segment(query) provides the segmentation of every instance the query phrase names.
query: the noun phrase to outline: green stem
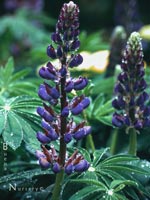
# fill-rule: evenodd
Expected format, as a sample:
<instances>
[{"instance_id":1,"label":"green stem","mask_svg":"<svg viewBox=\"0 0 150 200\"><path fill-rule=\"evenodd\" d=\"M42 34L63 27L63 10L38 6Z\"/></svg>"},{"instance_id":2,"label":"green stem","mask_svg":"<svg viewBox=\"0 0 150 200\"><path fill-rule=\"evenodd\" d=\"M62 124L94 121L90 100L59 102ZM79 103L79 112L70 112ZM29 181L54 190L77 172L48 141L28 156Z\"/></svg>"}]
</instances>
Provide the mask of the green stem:
<instances>
[{"instance_id":1,"label":"green stem","mask_svg":"<svg viewBox=\"0 0 150 200\"><path fill-rule=\"evenodd\" d=\"M61 192L62 183L64 178L64 172L63 168L65 164L66 152L66 144L64 140L64 136L66 132L67 125L67 121L66 117L62 116L61 117L61 136L60 141L59 158L59 163L62 168L61 172L59 172L56 176L55 184L54 187L52 196L52 200L60 200ZM66 77L62 77L61 80L61 113L63 109L66 105L66 93L65 89Z\"/></svg>"},{"instance_id":2,"label":"green stem","mask_svg":"<svg viewBox=\"0 0 150 200\"><path fill-rule=\"evenodd\" d=\"M3 144L3 140L1 136L0 138L0 177L3 176L4 170L4 155Z\"/></svg>"},{"instance_id":3,"label":"green stem","mask_svg":"<svg viewBox=\"0 0 150 200\"><path fill-rule=\"evenodd\" d=\"M93 151L91 152L94 153L95 149L96 151L95 146L92 135L90 133L86 138L86 149L90 149L89 148ZM85 112L83 110L83 116L85 120L86 121L87 121L87 117ZM88 124L89 124L89 123L88 122Z\"/></svg>"},{"instance_id":4,"label":"green stem","mask_svg":"<svg viewBox=\"0 0 150 200\"><path fill-rule=\"evenodd\" d=\"M111 142L110 149L111 154L114 155L116 152L118 140L118 129L115 129L113 133L112 134Z\"/></svg>"},{"instance_id":5,"label":"green stem","mask_svg":"<svg viewBox=\"0 0 150 200\"><path fill-rule=\"evenodd\" d=\"M87 148L89 145L92 151L93 154L95 151L95 146L93 140L93 138L91 134L90 133L87 137Z\"/></svg>"},{"instance_id":6,"label":"green stem","mask_svg":"<svg viewBox=\"0 0 150 200\"><path fill-rule=\"evenodd\" d=\"M51 200L60 200L60 196L62 184L64 177L64 170L61 171L61 172L56 175L55 185L52 196Z\"/></svg>"},{"instance_id":7,"label":"green stem","mask_svg":"<svg viewBox=\"0 0 150 200\"><path fill-rule=\"evenodd\" d=\"M132 155L136 156L137 146L137 134L135 129L133 128L131 129L129 129L129 148L128 153Z\"/></svg>"}]
</instances>

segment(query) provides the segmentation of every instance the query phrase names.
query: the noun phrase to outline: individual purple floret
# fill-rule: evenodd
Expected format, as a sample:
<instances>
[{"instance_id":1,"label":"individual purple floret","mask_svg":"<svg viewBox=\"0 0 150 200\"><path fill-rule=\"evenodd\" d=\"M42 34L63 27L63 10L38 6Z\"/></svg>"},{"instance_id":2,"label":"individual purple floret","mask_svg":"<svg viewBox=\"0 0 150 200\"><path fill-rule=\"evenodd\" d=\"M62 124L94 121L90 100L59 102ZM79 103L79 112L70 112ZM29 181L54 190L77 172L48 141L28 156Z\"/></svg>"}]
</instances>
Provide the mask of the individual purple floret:
<instances>
[{"instance_id":1,"label":"individual purple floret","mask_svg":"<svg viewBox=\"0 0 150 200\"><path fill-rule=\"evenodd\" d=\"M136 32L133 32L130 36L123 56L121 66L122 72L118 75L118 79L114 89L116 96L117 97L113 100L112 105L117 111L113 114L112 124L117 127L121 127L126 126L138 130L150 125L150 109L149 107L145 105L147 100L149 99L149 95L147 94L145 90L147 86L146 82L144 79L144 68L143 55L140 35Z\"/></svg>"},{"instance_id":2,"label":"individual purple floret","mask_svg":"<svg viewBox=\"0 0 150 200\"><path fill-rule=\"evenodd\" d=\"M58 173L63 170L69 175L74 172L82 172L88 170L89 164L76 150L68 159L67 148L67 144L74 140L79 140L91 133L91 126L85 126L85 122L83 122L76 124L73 119L73 115L77 115L82 114L83 110L89 106L90 102L89 98L83 95L78 96L78 95L71 99L69 94L73 89L77 94L77 91L80 91L85 88L88 84L88 79L84 77L72 78L69 71L69 68L77 67L79 65L83 62L83 58L80 54L76 53L80 45L79 37L79 20L78 22L79 9L77 5L71 1L67 4L65 3L62 8L60 14L58 21L56 25L56 31L51 35L52 43L47 48L47 55L53 60L58 59L61 67L56 67L50 62L47 63L47 65L40 68L39 73L40 77L44 79L44 83L40 85L38 93L39 97L43 100L43 107L38 107L37 112L42 119L42 124L43 132L37 132L37 139L40 141L42 150L41 152L37 151L36 155L42 168L51 168L54 173ZM52 142L58 140L60 147L59 153L58 154L55 149L51 144L49 148L49 146Z\"/></svg>"}]
</instances>

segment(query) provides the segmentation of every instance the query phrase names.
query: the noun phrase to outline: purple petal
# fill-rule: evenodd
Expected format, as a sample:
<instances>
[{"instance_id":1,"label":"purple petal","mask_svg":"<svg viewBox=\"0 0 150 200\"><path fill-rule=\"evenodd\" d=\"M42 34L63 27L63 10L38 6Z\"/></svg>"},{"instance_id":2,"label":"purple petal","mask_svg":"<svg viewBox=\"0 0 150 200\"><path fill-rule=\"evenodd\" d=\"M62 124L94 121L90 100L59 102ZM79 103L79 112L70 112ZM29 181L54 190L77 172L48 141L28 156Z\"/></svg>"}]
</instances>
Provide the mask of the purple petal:
<instances>
[{"instance_id":1,"label":"purple petal","mask_svg":"<svg viewBox=\"0 0 150 200\"><path fill-rule=\"evenodd\" d=\"M47 144L47 143L51 142L51 139L41 132L37 132L37 136L36 136L39 141L43 144Z\"/></svg>"},{"instance_id":2,"label":"purple petal","mask_svg":"<svg viewBox=\"0 0 150 200\"><path fill-rule=\"evenodd\" d=\"M56 59L56 53L54 47L51 45L50 44L47 48L47 54L50 58L55 59Z\"/></svg>"},{"instance_id":3,"label":"purple petal","mask_svg":"<svg viewBox=\"0 0 150 200\"><path fill-rule=\"evenodd\" d=\"M112 120L112 124L117 127L122 127L124 124L124 119L122 115L117 115L119 114L115 113L114 112Z\"/></svg>"},{"instance_id":4,"label":"purple petal","mask_svg":"<svg viewBox=\"0 0 150 200\"><path fill-rule=\"evenodd\" d=\"M65 173L69 175L74 172L74 167L72 163L70 164L68 164L65 168Z\"/></svg>"},{"instance_id":5,"label":"purple petal","mask_svg":"<svg viewBox=\"0 0 150 200\"><path fill-rule=\"evenodd\" d=\"M49 101L51 98L48 94L46 89L45 86L46 85L41 84L39 88L38 94L40 98L46 101Z\"/></svg>"},{"instance_id":6,"label":"purple petal","mask_svg":"<svg viewBox=\"0 0 150 200\"><path fill-rule=\"evenodd\" d=\"M69 109L67 105L66 107L64 107L61 113L61 116L66 117L69 115Z\"/></svg>"},{"instance_id":7,"label":"purple petal","mask_svg":"<svg viewBox=\"0 0 150 200\"><path fill-rule=\"evenodd\" d=\"M83 109L83 104L81 104L79 103L76 107L72 108L71 111L73 115L77 115L81 113L82 112L84 108Z\"/></svg>"},{"instance_id":8,"label":"purple petal","mask_svg":"<svg viewBox=\"0 0 150 200\"><path fill-rule=\"evenodd\" d=\"M47 159L42 157L39 159L39 163L42 168L46 169L50 167L50 163L46 160Z\"/></svg>"},{"instance_id":9,"label":"purple petal","mask_svg":"<svg viewBox=\"0 0 150 200\"><path fill-rule=\"evenodd\" d=\"M70 133L66 133L64 136L64 140L67 145L72 139L72 134Z\"/></svg>"},{"instance_id":10,"label":"purple petal","mask_svg":"<svg viewBox=\"0 0 150 200\"><path fill-rule=\"evenodd\" d=\"M80 90L84 89L87 85L88 84L88 80L85 78L80 77L79 79L74 82L74 89L76 90Z\"/></svg>"},{"instance_id":11,"label":"purple petal","mask_svg":"<svg viewBox=\"0 0 150 200\"><path fill-rule=\"evenodd\" d=\"M52 169L54 173L59 173L61 169L60 165L59 165L56 161L53 165Z\"/></svg>"},{"instance_id":12,"label":"purple petal","mask_svg":"<svg viewBox=\"0 0 150 200\"><path fill-rule=\"evenodd\" d=\"M88 107L90 103L90 99L87 97L85 97L81 102L82 105L84 109Z\"/></svg>"},{"instance_id":13,"label":"purple petal","mask_svg":"<svg viewBox=\"0 0 150 200\"><path fill-rule=\"evenodd\" d=\"M90 164L85 160L81 160L76 166L75 164L75 171L77 172L81 172L85 171L89 168Z\"/></svg>"}]
</instances>

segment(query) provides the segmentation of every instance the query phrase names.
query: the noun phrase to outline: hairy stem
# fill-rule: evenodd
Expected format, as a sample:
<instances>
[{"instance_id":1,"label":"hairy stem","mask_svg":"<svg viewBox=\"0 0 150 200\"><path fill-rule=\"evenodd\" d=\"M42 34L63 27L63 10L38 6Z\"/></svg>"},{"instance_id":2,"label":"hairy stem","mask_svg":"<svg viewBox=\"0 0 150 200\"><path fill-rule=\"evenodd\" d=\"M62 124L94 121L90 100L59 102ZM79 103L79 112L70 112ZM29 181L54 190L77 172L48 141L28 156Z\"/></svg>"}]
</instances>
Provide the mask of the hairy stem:
<instances>
[{"instance_id":1,"label":"hairy stem","mask_svg":"<svg viewBox=\"0 0 150 200\"><path fill-rule=\"evenodd\" d=\"M66 117L61 116L61 131L60 146L59 155L60 161L60 165L63 169L65 163L66 151L66 143L64 141L64 135L66 131L67 121ZM55 185L54 188L52 196L52 200L60 200L61 190L62 183L64 178L64 171L62 168L61 172L56 175ZM66 105L66 96L65 87L66 77L62 77L61 82L61 112Z\"/></svg>"},{"instance_id":2,"label":"hairy stem","mask_svg":"<svg viewBox=\"0 0 150 200\"><path fill-rule=\"evenodd\" d=\"M136 156L137 146L137 134L135 129L133 128L129 130L129 148L128 153L132 155Z\"/></svg>"},{"instance_id":3,"label":"hairy stem","mask_svg":"<svg viewBox=\"0 0 150 200\"><path fill-rule=\"evenodd\" d=\"M114 155L116 152L118 140L118 129L115 129L113 133L112 134L111 142L110 149L111 154Z\"/></svg>"}]
</instances>

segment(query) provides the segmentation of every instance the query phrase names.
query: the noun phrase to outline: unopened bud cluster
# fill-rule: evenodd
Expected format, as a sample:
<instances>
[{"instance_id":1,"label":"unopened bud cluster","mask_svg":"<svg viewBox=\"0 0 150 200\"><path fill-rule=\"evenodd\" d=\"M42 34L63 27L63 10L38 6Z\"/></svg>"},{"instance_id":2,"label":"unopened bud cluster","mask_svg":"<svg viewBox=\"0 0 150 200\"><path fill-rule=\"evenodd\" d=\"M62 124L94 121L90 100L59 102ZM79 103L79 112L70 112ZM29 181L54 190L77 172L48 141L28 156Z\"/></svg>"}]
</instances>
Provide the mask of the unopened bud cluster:
<instances>
[{"instance_id":1,"label":"unopened bud cluster","mask_svg":"<svg viewBox=\"0 0 150 200\"><path fill-rule=\"evenodd\" d=\"M83 95L77 96L72 99L69 99L68 96L72 90L77 91L84 89L88 85L88 80L84 77L75 78L71 78L69 71L69 67L70 68L76 67L82 63L83 59L81 55L76 53L80 45L80 42L78 38L79 34L79 24L78 20L79 10L78 6L71 1L67 4L65 3L62 8L60 14L58 21L56 25L56 30L51 37L53 44L49 45L47 49L47 55L52 59L59 59L60 63L60 67L56 67L49 61L46 66L41 67L39 71L39 75L44 79L44 83L40 85L38 93L39 97L43 100L43 107L37 107L37 113L42 117L42 124L43 131L37 132L37 138L41 144L42 151L37 151L36 154L39 160L40 165L44 168L49 168L50 166L55 173L60 172L62 168L67 174L71 174L73 172L82 172L88 169L89 163L85 160L81 154L76 151L71 155L73 156L68 157L66 151L64 151L65 155L65 160L63 160L61 152L57 152L53 145L47 146L53 141L60 140L60 145L64 146L69 143L72 139L79 140L91 133L91 126L86 126L84 121L78 124L74 122L72 115L77 115L81 114L83 110L89 106L90 102L89 98Z\"/></svg>"},{"instance_id":2,"label":"unopened bud cluster","mask_svg":"<svg viewBox=\"0 0 150 200\"><path fill-rule=\"evenodd\" d=\"M145 75L144 68L143 55L140 35L136 32L133 32L129 38L122 60L121 67L122 71L118 76L118 78L114 91L117 97L114 99L112 103L113 107L118 111L114 113L112 121L113 125L117 127L127 126L128 127L134 128L137 130L141 129L147 126L150 126L150 107L146 106L145 104L148 99L149 99L149 95L145 92L145 90L147 86L146 82L144 78L144 73Z\"/></svg>"}]
</instances>

